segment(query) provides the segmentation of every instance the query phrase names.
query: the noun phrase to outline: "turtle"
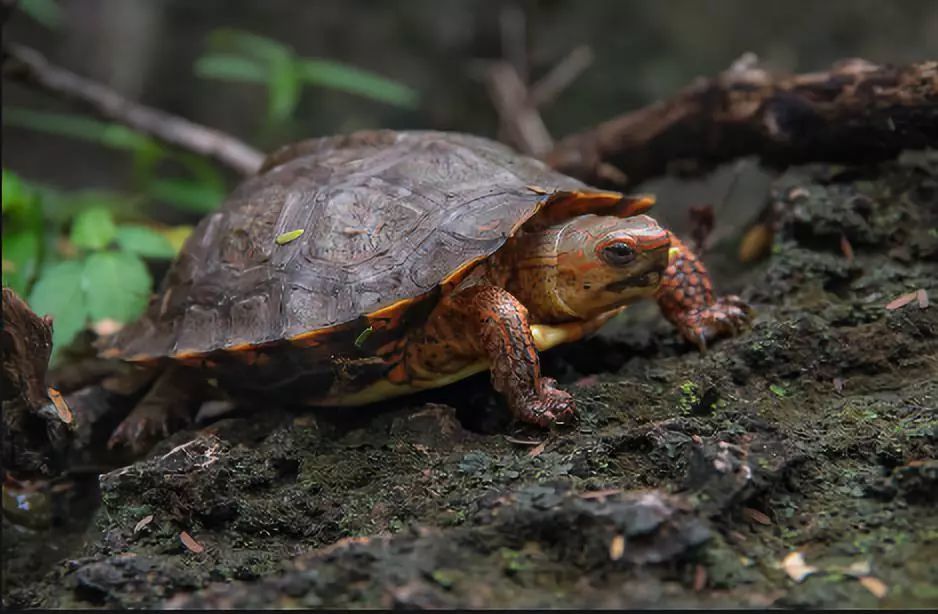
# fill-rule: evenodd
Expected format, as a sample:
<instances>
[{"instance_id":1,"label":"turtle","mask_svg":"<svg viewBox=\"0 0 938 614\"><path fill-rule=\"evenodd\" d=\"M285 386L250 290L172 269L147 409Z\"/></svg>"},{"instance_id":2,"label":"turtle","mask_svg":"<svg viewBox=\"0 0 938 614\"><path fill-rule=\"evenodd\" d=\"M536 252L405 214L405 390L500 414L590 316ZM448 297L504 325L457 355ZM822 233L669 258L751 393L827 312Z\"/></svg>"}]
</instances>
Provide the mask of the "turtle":
<instances>
[{"instance_id":1,"label":"turtle","mask_svg":"<svg viewBox=\"0 0 938 614\"><path fill-rule=\"evenodd\" d=\"M716 297L704 264L674 235L646 214L656 198L597 189L492 140L459 132L375 130L304 140L272 152L257 173L242 181L217 211L199 221L140 318L99 343L99 355L163 370L152 389L115 430L110 445L133 445L140 437L168 432L191 419L191 406L164 401L186 387L174 383L198 377L242 398L275 399L298 405L355 407L448 384L489 369L493 386L517 419L543 427L572 420L576 412L573 397L540 371L538 352L590 335L632 302L651 297L682 335L702 349L716 338L737 334L750 322L751 310L738 296Z\"/></svg>"}]
</instances>

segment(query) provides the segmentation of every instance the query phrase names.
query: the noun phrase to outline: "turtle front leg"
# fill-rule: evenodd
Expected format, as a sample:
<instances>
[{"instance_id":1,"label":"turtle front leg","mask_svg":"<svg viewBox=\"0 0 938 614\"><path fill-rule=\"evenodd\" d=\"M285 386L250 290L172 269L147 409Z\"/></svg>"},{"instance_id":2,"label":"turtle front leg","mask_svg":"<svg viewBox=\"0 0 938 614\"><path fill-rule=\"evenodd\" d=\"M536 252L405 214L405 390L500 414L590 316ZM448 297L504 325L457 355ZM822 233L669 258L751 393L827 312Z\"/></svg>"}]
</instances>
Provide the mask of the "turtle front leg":
<instances>
[{"instance_id":1,"label":"turtle front leg","mask_svg":"<svg viewBox=\"0 0 938 614\"><path fill-rule=\"evenodd\" d=\"M480 361L488 363L494 388L505 397L510 410L518 419L544 427L571 419L575 412L575 404L570 394L556 387L556 381L541 375L538 353L530 326L527 309L509 292L497 286L479 285L460 290L442 299L423 328L408 341L402 363L397 370L398 380L405 378L414 381L439 379Z\"/></svg>"},{"instance_id":2,"label":"turtle front leg","mask_svg":"<svg viewBox=\"0 0 938 614\"><path fill-rule=\"evenodd\" d=\"M709 342L719 338L736 335L749 325L752 315L752 309L736 295L715 298L709 274L701 261L675 235L670 235L672 248L675 252L663 276L661 285L655 296L662 314L677 328L684 338L697 346L700 351L705 351Z\"/></svg>"},{"instance_id":3,"label":"turtle front leg","mask_svg":"<svg viewBox=\"0 0 938 614\"><path fill-rule=\"evenodd\" d=\"M108 449L121 447L129 449L134 456L140 456L159 440L189 425L199 404L201 380L183 367L171 366L158 377L150 389L118 426L112 434L108 442Z\"/></svg>"}]
</instances>

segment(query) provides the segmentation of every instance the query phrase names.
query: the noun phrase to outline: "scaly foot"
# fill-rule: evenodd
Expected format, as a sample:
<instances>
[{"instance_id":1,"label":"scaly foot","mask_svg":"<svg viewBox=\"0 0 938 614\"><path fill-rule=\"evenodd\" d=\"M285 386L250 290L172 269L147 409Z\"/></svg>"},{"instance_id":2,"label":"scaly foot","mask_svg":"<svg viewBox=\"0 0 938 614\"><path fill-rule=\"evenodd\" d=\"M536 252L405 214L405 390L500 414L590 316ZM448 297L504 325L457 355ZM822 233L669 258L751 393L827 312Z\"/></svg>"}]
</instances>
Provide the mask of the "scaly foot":
<instances>
[{"instance_id":1,"label":"scaly foot","mask_svg":"<svg viewBox=\"0 0 938 614\"><path fill-rule=\"evenodd\" d=\"M749 326L752 316L752 309L736 295L729 295L720 298L711 304L704 307L693 309L683 312L675 319L674 323L684 338L697 346L700 351L705 351L709 343L719 338L735 336Z\"/></svg>"},{"instance_id":2,"label":"scaly foot","mask_svg":"<svg viewBox=\"0 0 938 614\"><path fill-rule=\"evenodd\" d=\"M542 377L540 395L525 403L517 409L517 417L521 420L542 427L548 427L554 424L563 424L571 422L576 417L576 411L574 399L569 393L556 387L556 381L552 378Z\"/></svg>"},{"instance_id":3,"label":"scaly foot","mask_svg":"<svg viewBox=\"0 0 938 614\"><path fill-rule=\"evenodd\" d=\"M192 409L186 404L176 403L168 405L159 405L155 403L142 403L133 409L129 415L122 421L114 431L108 441L108 450L120 447L129 450L135 457L144 453L157 442L182 429L191 424Z\"/></svg>"}]
</instances>

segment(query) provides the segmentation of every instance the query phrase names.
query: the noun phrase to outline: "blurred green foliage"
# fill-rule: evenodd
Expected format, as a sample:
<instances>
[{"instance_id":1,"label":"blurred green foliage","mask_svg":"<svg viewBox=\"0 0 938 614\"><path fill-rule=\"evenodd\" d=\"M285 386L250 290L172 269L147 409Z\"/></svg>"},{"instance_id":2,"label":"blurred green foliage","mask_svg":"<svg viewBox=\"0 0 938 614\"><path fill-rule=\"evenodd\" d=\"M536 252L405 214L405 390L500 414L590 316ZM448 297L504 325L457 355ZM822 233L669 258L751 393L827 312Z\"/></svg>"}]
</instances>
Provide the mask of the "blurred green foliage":
<instances>
[{"instance_id":1,"label":"blurred green foliage","mask_svg":"<svg viewBox=\"0 0 938 614\"><path fill-rule=\"evenodd\" d=\"M217 29L209 36L208 45L211 50L198 59L195 65L195 73L201 77L246 83L266 85L268 92L267 118L270 123L282 122L292 116L299 102L303 86L309 85L330 88L408 109L416 108L418 101L418 93L406 86L370 72L330 60L298 57L290 47L271 39L252 33L231 29Z\"/></svg>"},{"instance_id":2,"label":"blurred green foliage","mask_svg":"<svg viewBox=\"0 0 938 614\"><path fill-rule=\"evenodd\" d=\"M115 123L105 122L79 115L47 112L6 106L3 111L3 123L62 137L77 139L131 154L133 160L135 187L141 194L188 212L203 214L216 209L226 193L225 181L217 168L210 162L196 155L173 150L148 137ZM186 176L169 178L158 176L158 166L164 162L171 162L186 172Z\"/></svg>"},{"instance_id":3,"label":"blurred green foliage","mask_svg":"<svg viewBox=\"0 0 938 614\"><path fill-rule=\"evenodd\" d=\"M145 309L155 283L148 261L165 261L175 256L193 227L189 224L168 226L151 219L152 204L167 203L192 221L218 207L228 190L224 175L211 160L167 147L122 125L75 114L58 113L6 106L3 110L3 123L58 137L75 139L131 155L133 171L131 195L91 190L64 191L25 179L4 168L2 177L3 227L3 283L25 298L36 314L53 316L53 361L88 326L104 333L138 318ZM221 29L209 36L210 51L196 61L195 72L202 77L266 86L269 94L267 119L270 126L292 119L305 86L327 87L400 107L413 108L419 100L416 91L381 76L330 60L297 57L289 47L267 38L242 31ZM23 0L19 6L33 19L50 28L61 26L61 12L53 0Z\"/></svg>"},{"instance_id":4,"label":"blurred green foliage","mask_svg":"<svg viewBox=\"0 0 938 614\"><path fill-rule=\"evenodd\" d=\"M50 29L57 29L61 27L63 19L60 7L55 0L19 0L18 7L21 11L37 22Z\"/></svg>"},{"instance_id":5,"label":"blurred green foliage","mask_svg":"<svg viewBox=\"0 0 938 614\"><path fill-rule=\"evenodd\" d=\"M5 169L2 176L3 252L2 267L3 283L25 297L35 313L53 316L53 358L87 326L124 324L140 316L153 289L153 279L144 258L165 260L175 256L179 247L157 227L123 221L120 210L132 211L129 201L117 195L85 192L65 193L50 187L32 183Z\"/></svg>"}]
</instances>

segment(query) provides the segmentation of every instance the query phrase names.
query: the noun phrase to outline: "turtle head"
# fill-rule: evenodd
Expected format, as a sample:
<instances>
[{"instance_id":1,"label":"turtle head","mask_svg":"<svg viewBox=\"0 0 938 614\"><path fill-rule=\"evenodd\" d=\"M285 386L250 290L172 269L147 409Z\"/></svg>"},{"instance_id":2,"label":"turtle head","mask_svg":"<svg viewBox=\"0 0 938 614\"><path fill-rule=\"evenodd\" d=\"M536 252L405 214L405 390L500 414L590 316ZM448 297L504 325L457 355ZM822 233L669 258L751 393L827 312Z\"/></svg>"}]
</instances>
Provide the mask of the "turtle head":
<instances>
[{"instance_id":1,"label":"turtle head","mask_svg":"<svg viewBox=\"0 0 938 614\"><path fill-rule=\"evenodd\" d=\"M610 216L582 215L569 220L560 227L556 242L556 270L554 284L555 299L572 316L586 320L613 309L652 295L658 288L669 262L670 234L653 219L644 215L622 218Z\"/></svg>"}]
</instances>

